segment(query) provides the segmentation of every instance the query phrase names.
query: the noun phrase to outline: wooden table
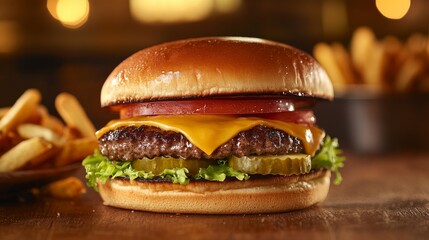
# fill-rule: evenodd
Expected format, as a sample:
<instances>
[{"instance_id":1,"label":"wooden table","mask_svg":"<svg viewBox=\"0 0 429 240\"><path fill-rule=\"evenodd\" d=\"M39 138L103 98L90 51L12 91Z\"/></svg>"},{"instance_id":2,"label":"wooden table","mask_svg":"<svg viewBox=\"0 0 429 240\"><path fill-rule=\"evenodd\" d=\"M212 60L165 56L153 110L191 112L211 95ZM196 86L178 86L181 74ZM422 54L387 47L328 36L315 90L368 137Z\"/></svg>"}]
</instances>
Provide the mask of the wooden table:
<instances>
[{"instance_id":1,"label":"wooden table","mask_svg":"<svg viewBox=\"0 0 429 240\"><path fill-rule=\"evenodd\" d=\"M47 197L34 200L8 201L0 203L0 239L126 239L130 238L153 239L312 239L429 239L429 154L397 154L399 155L365 157L349 156L343 171L344 181L340 186L332 186L327 200L322 204L305 210L286 213L226 216L159 214L118 209L103 206L98 195L90 189L87 194L76 200L60 200ZM77 172L81 178L84 172Z\"/></svg>"}]
</instances>

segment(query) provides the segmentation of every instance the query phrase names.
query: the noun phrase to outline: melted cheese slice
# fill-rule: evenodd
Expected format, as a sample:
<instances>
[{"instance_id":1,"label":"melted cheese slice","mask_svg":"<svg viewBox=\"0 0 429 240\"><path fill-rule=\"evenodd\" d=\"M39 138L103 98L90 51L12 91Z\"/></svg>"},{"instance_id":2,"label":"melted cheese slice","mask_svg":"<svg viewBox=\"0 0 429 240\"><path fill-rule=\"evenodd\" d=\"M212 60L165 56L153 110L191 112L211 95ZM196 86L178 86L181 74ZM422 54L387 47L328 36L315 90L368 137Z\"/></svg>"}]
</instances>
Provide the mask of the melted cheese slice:
<instances>
[{"instance_id":1,"label":"melted cheese slice","mask_svg":"<svg viewBox=\"0 0 429 240\"><path fill-rule=\"evenodd\" d=\"M302 141L307 154L314 155L318 148L324 136L324 131L314 126L310 126L274 120L252 117L238 117L223 115L168 115L163 116L146 116L124 119L110 121L107 125L96 133L98 139L107 132L121 127L132 126L138 127L143 125L157 127L163 129L182 133L190 142L209 155L213 153L217 148L231 139L236 136L239 132L248 130L258 125L263 125L275 128L286 132L290 135L296 137Z\"/></svg>"}]
</instances>

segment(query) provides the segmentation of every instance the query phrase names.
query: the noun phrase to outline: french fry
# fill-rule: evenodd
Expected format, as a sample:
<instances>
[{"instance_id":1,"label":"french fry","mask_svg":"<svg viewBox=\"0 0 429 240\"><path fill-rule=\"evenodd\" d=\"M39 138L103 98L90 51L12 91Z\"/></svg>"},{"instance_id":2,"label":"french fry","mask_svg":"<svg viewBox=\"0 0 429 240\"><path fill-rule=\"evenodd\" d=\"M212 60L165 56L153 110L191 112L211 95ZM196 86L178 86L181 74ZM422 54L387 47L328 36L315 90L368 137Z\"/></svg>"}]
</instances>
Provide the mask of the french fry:
<instances>
[{"instance_id":1,"label":"french fry","mask_svg":"<svg viewBox=\"0 0 429 240\"><path fill-rule=\"evenodd\" d=\"M425 55L426 48L428 43L428 39L427 37L423 35L418 33L414 33L407 39L406 44L407 49L414 55L422 56Z\"/></svg>"},{"instance_id":2,"label":"french fry","mask_svg":"<svg viewBox=\"0 0 429 240\"><path fill-rule=\"evenodd\" d=\"M6 116L6 113L11 109L8 107L2 107L4 108L0 108L0 119L4 117L5 114Z\"/></svg>"},{"instance_id":3,"label":"french fry","mask_svg":"<svg viewBox=\"0 0 429 240\"><path fill-rule=\"evenodd\" d=\"M5 152L9 150L19 143L24 140L15 132L13 131L6 133L5 137L1 138L0 139L0 152Z\"/></svg>"},{"instance_id":4,"label":"french fry","mask_svg":"<svg viewBox=\"0 0 429 240\"><path fill-rule=\"evenodd\" d=\"M59 113L68 126L72 127L76 129L80 132L83 137L91 137L95 139L95 128L92 123L89 119L84 110L78 101L73 95L66 93L62 93L57 96L55 101L55 105Z\"/></svg>"},{"instance_id":5,"label":"french fry","mask_svg":"<svg viewBox=\"0 0 429 240\"><path fill-rule=\"evenodd\" d=\"M43 116L40 122L41 127L42 126L50 129L60 136L64 134L64 129L65 127L63 123L57 117L50 115L46 115L48 116Z\"/></svg>"},{"instance_id":6,"label":"french fry","mask_svg":"<svg viewBox=\"0 0 429 240\"><path fill-rule=\"evenodd\" d=\"M75 128L66 126L64 129L64 132L62 138L63 141L68 141L77 139L82 137L79 131L76 129Z\"/></svg>"},{"instance_id":7,"label":"french fry","mask_svg":"<svg viewBox=\"0 0 429 240\"><path fill-rule=\"evenodd\" d=\"M8 132L4 137L0 138L0 155L1 155L13 148L16 145L24 139L19 138L21 137L18 134L12 131L13 132Z\"/></svg>"},{"instance_id":8,"label":"french fry","mask_svg":"<svg viewBox=\"0 0 429 240\"><path fill-rule=\"evenodd\" d=\"M406 60L406 61L399 70L399 71L396 77L394 86L397 91L401 92L405 92L409 90L413 85L418 77L424 69L424 63L419 59L415 57L411 57Z\"/></svg>"},{"instance_id":9,"label":"french fry","mask_svg":"<svg viewBox=\"0 0 429 240\"><path fill-rule=\"evenodd\" d=\"M37 106L41 99L41 95L39 91L34 89L30 89L25 91L23 95L19 98L6 114L1 118L0 123L0 137L14 128L19 124L26 121L26 119L30 117L36 110Z\"/></svg>"},{"instance_id":10,"label":"french fry","mask_svg":"<svg viewBox=\"0 0 429 240\"><path fill-rule=\"evenodd\" d=\"M41 120L44 116L49 115L48 111L46 107L42 105L37 105L34 110L32 110L30 115L25 119L24 123L27 123L40 124Z\"/></svg>"},{"instance_id":11,"label":"french fry","mask_svg":"<svg viewBox=\"0 0 429 240\"><path fill-rule=\"evenodd\" d=\"M68 141L64 144L62 149L56 157L54 161L55 166L63 166L74 162L83 160L85 157L93 153L94 149L98 148L98 144L96 139L92 137L86 137Z\"/></svg>"},{"instance_id":12,"label":"french fry","mask_svg":"<svg viewBox=\"0 0 429 240\"><path fill-rule=\"evenodd\" d=\"M25 139L40 137L52 143L56 144L60 142L60 136L50 129L39 125L33 124L22 124L17 127L17 131L20 136Z\"/></svg>"},{"instance_id":13,"label":"french fry","mask_svg":"<svg viewBox=\"0 0 429 240\"><path fill-rule=\"evenodd\" d=\"M363 79L368 86L368 87L379 90L383 87L385 80L385 76L384 72L387 65L386 50L383 44L374 44L373 46L372 53L366 63L363 69Z\"/></svg>"},{"instance_id":14,"label":"french fry","mask_svg":"<svg viewBox=\"0 0 429 240\"><path fill-rule=\"evenodd\" d=\"M29 163L32 165L37 165L48 159L55 151L53 144L48 142L42 138L37 137L25 140L21 142L0 157L0 172L4 172L13 171L18 169Z\"/></svg>"},{"instance_id":15,"label":"french fry","mask_svg":"<svg viewBox=\"0 0 429 240\"><path fill-rule=\"evenodd\" d=\"M354 31L351 41L351 58L354 66L358 72L363 72L372 54L376 40L375 36L371 29L367 27L360 27Z\"/></svg>"},{"instance_id":16,"label":"french fry","mask_svg":"<svg viewBox=\"0 0 429 240\"><path fill-rule=\"evenodd\" d=\"M328 44L324 43L319 43L315 45L313 50L314 56L324 68L333 83L334 88L337 92L341 92L345 91L347 86L345 77L342 72L336 61L332 48Z\"/></svg>"},{"instance_id":17,"label":"french fry","mask_svg":"<svg viewBox=\"0 0 429 240\"><path fill-rule=\"evenodd\" d=\"M343 76L346 83L347 84L352 84L357 82L354 70L353 69L351 60L350 56L344 46L340 43L333 43L332 46L332 50L338 66L341 71Z\"/></svg>"},{"instance_id":18,"label":"french fry","mask_svg":"<svg viewBox=\"0 0 429 240\"><path fill-rule=\"evenodd\" d=\"M42 105L38 105L37 108L37 112L39 116L40 120L41 119L45 117L50 116L49 113L48 108L47 110L46 106Z\"/></svg>"},{"instance_id":19,"label":"french fry","mask_svg":"<svg viewBox=\"0 0 429 240\"><path fill-rule=\"evenodd\" d=\"M56 198L65 199L71 199L76 198L80 196L86 192L86 190L83 184L78 178L74 177L69 177L64 179L58 180L47 185L44 189L49 195Z\"/></svg>"},{"instance_id":20,"label":"french fry","mask_svg":"<svg viewBox=\"0 0 429 240\"><path fill-rule=\"evenodd\" d=\"M387 84L391 87L393 86L393 83L399 69L408 56L408 52L404 49L403 45L397 37L391 36L386 36L381 42L384 46L386 53L386 68L384 71L384 77Z\"/></svg>"}]
</instances>

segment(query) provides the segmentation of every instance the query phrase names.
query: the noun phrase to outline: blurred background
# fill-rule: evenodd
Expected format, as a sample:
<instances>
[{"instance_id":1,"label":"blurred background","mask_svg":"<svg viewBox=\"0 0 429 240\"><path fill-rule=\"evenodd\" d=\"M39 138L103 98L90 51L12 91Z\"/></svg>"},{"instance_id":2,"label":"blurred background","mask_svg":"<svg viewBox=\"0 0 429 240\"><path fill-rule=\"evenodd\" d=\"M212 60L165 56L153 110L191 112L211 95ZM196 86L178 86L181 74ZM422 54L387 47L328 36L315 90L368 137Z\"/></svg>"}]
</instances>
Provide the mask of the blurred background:
<instances>
[{"instance_id":1,"label":"blurred background","mask_svg":"<svg viewBox=\"0 0 429 240\"><path fill-rule=\"evenodd\" d=\"M428 96L429 82L428 66L429 50L427 39L429 28L429 0L362 0L358 1L332 0L281 1L275 0L93 0L0 0L0 107L9 106L28 88L37 88L43 93L43 103L55 115L54 99L57 94L64 91L74 94L80 101L98 129L116 115L107 112L99 107L99 95L102 84L114 67L131 54L145 47L172 40L206 36L237 36L260 37L290 44L312 54L318 44L322 43L318 60L329 69L328 73L335 79L337 97L333 103L323 103L316 109L319 123L331 135L339 137L344 148L359 153L375 153L406 149L429 151L429 104ZM400 69L408 59L413 59L406 70L384 71L381 78L398 79L399 83L375 83L358 67L352 65L351 75L335 76L335 67L329 66L329 61L322 52L334 49L333 44L351 55L351 40L370 35L372 45L382 46L382 54L378 59L383 59L382 65L396 66ZM404 57L400 58L397 52L391 59L386 57L391 49L383 46L393 46L407 51ZM366 25L361 35L356 36L356 30ZM367 46L368 40L356 46Z\"/></svg>"}]
</instances>

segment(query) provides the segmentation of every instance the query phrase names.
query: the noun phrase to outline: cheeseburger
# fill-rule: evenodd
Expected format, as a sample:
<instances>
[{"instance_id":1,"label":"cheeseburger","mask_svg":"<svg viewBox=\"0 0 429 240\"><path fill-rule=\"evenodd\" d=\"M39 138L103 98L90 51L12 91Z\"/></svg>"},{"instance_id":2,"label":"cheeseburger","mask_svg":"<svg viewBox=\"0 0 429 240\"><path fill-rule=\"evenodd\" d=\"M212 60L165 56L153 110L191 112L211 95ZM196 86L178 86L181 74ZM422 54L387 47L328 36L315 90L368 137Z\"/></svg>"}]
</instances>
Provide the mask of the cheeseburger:
<instances>
[{"instance_id":1,"label":"cheeseburger","mask_svg":"<svg viewBox=\"0 0 429 240\"><path fill-rule=\"evenodd\" d=\"M316 61L306 53L285 44L254 38L224 37L181 40L154 46L140 51L123 61L108 77L101 90L101 107L119 113L120 118L111 121L96 133L100 148L83 161L87 173L88 185L98 190L105 205L123 208L155 212L217 214L259 213L278 212L305 208L325 200L329 189L331 172L336 173L336 182L342 181L338 171L343 164L337 141L328 137L322 129L318 127L312 109L316 102L333 99L333 87L326 73Z\"/></svg>"}]
</instances>

